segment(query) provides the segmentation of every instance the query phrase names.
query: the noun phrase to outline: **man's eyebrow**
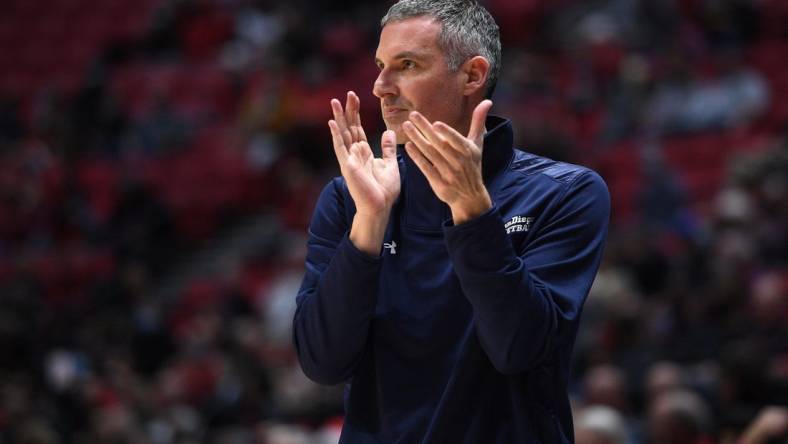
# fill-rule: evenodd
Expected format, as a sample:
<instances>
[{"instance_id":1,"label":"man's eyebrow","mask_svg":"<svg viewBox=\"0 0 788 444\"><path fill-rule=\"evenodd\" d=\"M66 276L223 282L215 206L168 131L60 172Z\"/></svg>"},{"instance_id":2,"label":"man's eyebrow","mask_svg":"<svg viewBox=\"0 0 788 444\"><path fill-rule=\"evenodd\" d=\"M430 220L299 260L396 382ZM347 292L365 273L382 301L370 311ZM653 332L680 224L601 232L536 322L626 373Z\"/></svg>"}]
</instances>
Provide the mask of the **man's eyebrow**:
<instances>
[{"instance_id":1,"label":"man's eyebrow","mask_svg":"<svg viewBox=\"0 0 788 444\"><path fill-rule=\"evenodd\" d=\"M402 51L393 57L394 60L407 59L423 59L428 58L429 52L409 51ZM375 57L375 64L383 62L377 57Z\"/></svg>"}]
</instances>

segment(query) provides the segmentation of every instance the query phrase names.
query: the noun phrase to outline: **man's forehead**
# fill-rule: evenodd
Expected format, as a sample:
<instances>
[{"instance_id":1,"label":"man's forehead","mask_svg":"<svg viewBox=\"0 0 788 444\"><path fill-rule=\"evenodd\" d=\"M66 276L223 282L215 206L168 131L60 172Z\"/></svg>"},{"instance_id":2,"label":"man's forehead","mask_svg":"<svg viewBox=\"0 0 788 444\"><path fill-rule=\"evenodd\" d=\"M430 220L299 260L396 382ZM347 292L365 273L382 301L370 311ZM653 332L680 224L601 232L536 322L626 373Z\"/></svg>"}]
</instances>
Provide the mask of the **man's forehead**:
<instances>
[{"instance_id":1,"label":"man's forehead","mask_svg":"<svg viewBox=\"0 0 788 444\"><path fill-rule=\"evenodd\" d=\"M391 58L425 58L433 56L439 53L438 42L438 37L441 27L440 23L433 18L426 16L422 16L391 22L385 25L381 32L379 44L376 53L376 59Z\"/></svg>"}]
</instances>

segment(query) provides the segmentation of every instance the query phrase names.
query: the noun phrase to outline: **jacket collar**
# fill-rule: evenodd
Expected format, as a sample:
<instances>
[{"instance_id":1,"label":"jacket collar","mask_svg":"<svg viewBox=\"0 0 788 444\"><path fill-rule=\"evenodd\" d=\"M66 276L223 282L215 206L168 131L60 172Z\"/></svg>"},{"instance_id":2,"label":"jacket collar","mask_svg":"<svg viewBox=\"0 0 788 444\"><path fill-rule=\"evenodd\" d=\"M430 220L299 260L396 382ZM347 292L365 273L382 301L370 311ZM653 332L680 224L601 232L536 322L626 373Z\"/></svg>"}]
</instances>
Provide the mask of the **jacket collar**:
<instances>
[{"instance_id":1,"label":"jacket collar","mask_svg":"<svg viewBox=\"0 0 788 444\"><path fill-rule=\"evenodd\" d=\"M504 169L508 166L511 161L513 154L513 133L511 120L496 116L488 116L485 123L488 130L485 135L482 162L483 179L488 188L492 180Z\"/></svg>"}]
</instances>

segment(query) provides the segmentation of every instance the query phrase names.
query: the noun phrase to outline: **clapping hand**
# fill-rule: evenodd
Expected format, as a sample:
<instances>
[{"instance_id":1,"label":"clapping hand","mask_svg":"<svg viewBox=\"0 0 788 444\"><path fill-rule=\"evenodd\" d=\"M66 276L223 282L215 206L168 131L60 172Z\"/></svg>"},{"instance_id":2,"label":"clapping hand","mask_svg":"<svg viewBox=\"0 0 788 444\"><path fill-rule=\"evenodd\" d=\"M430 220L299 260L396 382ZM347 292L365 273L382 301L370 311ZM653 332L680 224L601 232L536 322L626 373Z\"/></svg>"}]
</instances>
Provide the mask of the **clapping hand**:
<instances>
[{"instance_id":1,"label":"clapping hand","mask_svg":"<svg viewBox=\"0 0 788 444\"><path fill-rule=\"evenodd\" d=\"M332 136L334 150L343 176L356 207L356 210L349 235L350 241L360 250L371 255L379 254L389 216L393 205L400 193L400 178L396 152L396 135L394 131L385 131L381 137L382 157L376 158L373 154L362 126L359 113L360 103L358 96L352 91L347 93L347 99L344 110L339 100L332 98L331 103L334 118L328 122Z\"/></svg>"},{"instance_id":2,"label":"clapping hand","mask_svg":"<svg viewBox=\"0 0 788 444\"><path fill-rule=\"evenodd\" d=\"M464 136L447 124L440 122L431 123L422 115L415 111L410 114L410 120L403 123L404 132L410 140L405 146L407 152L426 177L436 196L451 208L454 223L459 224L479 215L491 208L492 202L483 181L481 165L486 117L492 105L491 100L484 100L474 109L468 135Z\"/></svg>"},{"instance_id":3,"label":"clapping hand","mask_svg":"<svg viewBox=\"0 0 788 444\"><path fill-rule=\"evenodd\" d=\"M347 100L344 110L339 100L332 98L331 103L334 118L328 122L331 131L335 153L340 166L341 172L346 181L351 195L356 205L357 213L368 216L387 215L400 192L400 179L396 153L396 136L394 131L385 131L381 137L382 157L377 159L373 154L362 126L359 113L360 103L358 96L352 91L347 93Z\"/></svg>"}]
</instances>

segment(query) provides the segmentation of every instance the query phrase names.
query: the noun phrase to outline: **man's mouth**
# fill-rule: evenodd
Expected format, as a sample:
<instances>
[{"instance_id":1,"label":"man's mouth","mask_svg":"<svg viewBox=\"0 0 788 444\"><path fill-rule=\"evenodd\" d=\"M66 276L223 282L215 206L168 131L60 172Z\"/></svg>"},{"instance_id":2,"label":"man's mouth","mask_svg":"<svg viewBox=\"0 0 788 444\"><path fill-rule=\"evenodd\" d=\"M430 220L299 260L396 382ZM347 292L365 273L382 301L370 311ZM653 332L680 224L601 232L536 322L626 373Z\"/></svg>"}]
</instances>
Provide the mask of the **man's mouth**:
<instances>
[{"instance_id":1,"label":"man's mouth","mask_svg":"<svg viewBox=\"0 0 788 444\"><path fill-rule=\"evenodd\" d=\"M383 117L386 118L396 117L403 114L407 111L407 109L398 107L384 106L383 109Z\"/></svg>"}]
</instances>

